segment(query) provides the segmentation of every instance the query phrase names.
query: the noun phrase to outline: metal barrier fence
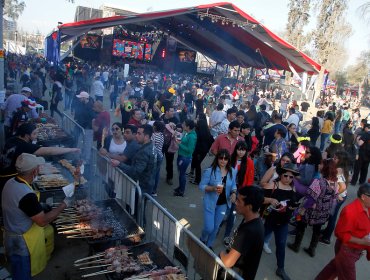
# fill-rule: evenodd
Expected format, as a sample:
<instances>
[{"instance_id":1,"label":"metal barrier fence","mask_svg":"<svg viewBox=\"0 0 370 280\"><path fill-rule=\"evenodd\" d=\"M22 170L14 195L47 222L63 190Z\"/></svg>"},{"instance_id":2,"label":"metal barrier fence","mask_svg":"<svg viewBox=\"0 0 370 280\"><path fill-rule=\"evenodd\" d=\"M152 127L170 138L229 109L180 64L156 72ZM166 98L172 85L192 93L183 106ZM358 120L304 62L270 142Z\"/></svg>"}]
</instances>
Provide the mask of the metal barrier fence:
<instances>
[{"instance_id":1,"label":"metal barrier fence","mask_svg":"<svg viewBox=\"0 0 370 280\"><path fill-rule=\"evenodd\" d=\"M139 185L121 170L112 166L109 158L100 155L95 147L92 147L91 160L90 165L92 169L90 181L93 181L89 191L90 197L96 200L103 200L109 198L116 198L127 211L137 219L139 217L142 195Z\"/></svg>"},{"instance_id":2,"label":"metal barrier fence","mask_svg":"<svg viewBox=\"0 0 370 280\"><path fill-rule=\"evenodd\" d=\"M208 280L215 279L235 279L242 280L243 278L233 270L225 268L220 258L217 256L192 233L186 229L186 225L182 225L180 221L175 218L153 198L147 194L143 194L141 213L139 224L144 229L146 241L152 241L158 244L161 248L175 265L181 266L186 273L188 279L204 279Z\"/></svg>"},{"instance_id":3,"label":"metal barrier fence","mask_svg":"<svg viewBox=\"0 0 370 280\"><path fill-rule=\"evenodd\" d=\"M73 137L74 141L74 146L79 148L83 148L85 141L85 130L74 120L68 115L65 113L63 113L64 116L62 120L62 127L65 132Z\"/></svg>"}]
</instances>

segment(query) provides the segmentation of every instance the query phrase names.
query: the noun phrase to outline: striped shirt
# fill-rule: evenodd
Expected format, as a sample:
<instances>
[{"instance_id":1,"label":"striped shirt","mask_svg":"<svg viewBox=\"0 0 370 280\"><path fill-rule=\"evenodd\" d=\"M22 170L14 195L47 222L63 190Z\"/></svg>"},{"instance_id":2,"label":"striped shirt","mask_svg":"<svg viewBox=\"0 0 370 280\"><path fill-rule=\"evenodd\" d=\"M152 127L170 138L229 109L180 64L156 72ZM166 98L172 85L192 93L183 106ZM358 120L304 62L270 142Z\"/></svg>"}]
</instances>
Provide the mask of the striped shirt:
<instances>
[{"instance_id":1,"label":"striped shirt","mask_svg":"<svg viewBox=\"0 0 370 280\"><path fill-rule=\"evenodd\" d=\"M164 136L162 132L154 132L152 135L151 139L157 152L157 155L163 157L163 153L162 150L164 143Z\"/></svg>"}]
</instances>

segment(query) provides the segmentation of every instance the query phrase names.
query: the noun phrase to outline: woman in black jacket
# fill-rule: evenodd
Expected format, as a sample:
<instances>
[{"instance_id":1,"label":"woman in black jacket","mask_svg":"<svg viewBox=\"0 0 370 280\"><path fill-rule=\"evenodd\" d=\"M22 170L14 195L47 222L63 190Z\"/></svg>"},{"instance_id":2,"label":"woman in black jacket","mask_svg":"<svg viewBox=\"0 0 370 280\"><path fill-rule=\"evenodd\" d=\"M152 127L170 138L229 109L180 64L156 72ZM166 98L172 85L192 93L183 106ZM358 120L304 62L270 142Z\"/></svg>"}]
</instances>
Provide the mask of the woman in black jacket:
<instances>
[{"instance_id":1,"label":"woman in black jacket","mask_svg":"<svg viewBox=\"0 0 370 280\"><path fill-rule=\"evenodd\" d=\"M311 128L308 130L307 134L310 138L311 144L312 146L316 146L316 144L317 140L320 135L319 119L317 117L313 117L312 120Z\"/></svg>"},{"instance_id":2,"label":"woman in black jacket","mask_svg":"<svg viewBox=\"0 0 370 280\"><path fill-rule=\"evenodd\" d=\"M193 155L193 159L192 166L194 166L195 170L195 176L194 181L189 181L192 183L197 185L200 183L201 177L201 164L208 152L214 140L209 130L209 128L206 120L202 118L200 118L197 122L196 128L197 140L195 149Z\"/></svg>"}]
</instances>

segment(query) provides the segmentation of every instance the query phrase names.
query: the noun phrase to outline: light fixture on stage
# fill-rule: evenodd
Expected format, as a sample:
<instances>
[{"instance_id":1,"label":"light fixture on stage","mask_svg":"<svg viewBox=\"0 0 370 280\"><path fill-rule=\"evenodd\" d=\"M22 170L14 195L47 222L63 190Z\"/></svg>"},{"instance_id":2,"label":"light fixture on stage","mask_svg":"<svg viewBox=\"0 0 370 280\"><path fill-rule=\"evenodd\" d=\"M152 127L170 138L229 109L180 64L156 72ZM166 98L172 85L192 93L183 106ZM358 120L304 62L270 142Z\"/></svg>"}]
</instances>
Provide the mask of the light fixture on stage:
<instances>
[{"instance_id":1,"label":"light fixture on stage","mask_svg":"<svg viewBox=\"0 0 370 280\"><path fill-rule=\"evenodd\" d=\"M241 28L248 27L249 27L252 29L256 28L257 26L257 24L249 22L249 21L245 19L245 20L232 19L222 16L209 13L207 9L207 12L198 12L197 14L200 20L204 21L204 18L208 18L210 19L212 23L221 22L222 25L226 25L231 24L232 27L236 27L237 26Z\"/></svg>"}]
</instances>

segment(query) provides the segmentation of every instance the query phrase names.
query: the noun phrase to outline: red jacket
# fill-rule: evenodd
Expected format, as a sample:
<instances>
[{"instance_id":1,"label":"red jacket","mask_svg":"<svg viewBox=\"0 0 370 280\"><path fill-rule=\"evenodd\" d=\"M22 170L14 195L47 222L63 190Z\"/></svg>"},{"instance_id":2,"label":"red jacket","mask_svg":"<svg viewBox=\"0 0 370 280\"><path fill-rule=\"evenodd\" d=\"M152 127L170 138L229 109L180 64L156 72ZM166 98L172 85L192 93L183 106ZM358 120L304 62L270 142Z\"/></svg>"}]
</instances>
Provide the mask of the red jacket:
<instances>
[{"instance_id":1,"label":"red jacket","mask_svg":"<svg viewBox=\"0 0 370 280\"><path fill-rule=\"evenodd\" d=\"M352 202L344 207L341 213L336 226L335 230L335 234L338 239L348 247L358 249L362 249L367 251L367 259L370 260L370 247L349 242L351 236L362 238L370 233L370 220L365 211L359 199L357 198ZM367 210L370 211L370 209Z\"/></svg>"},{"instance_id":2,"label":"red jacket","mask_svg":"<svg viewBox=\"0 0 370 280\"><path fill-rule=\"evenodd\" d=\"M245 186L249 186L253 185L254 181L254 163L252 159L248 157L247 158L247 168L245 173L243 182L242 186L238 186L238 188L244 187ZM240 164L238 167L238 172L240 168Z\"/></svg>"}]
</instances>

